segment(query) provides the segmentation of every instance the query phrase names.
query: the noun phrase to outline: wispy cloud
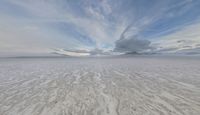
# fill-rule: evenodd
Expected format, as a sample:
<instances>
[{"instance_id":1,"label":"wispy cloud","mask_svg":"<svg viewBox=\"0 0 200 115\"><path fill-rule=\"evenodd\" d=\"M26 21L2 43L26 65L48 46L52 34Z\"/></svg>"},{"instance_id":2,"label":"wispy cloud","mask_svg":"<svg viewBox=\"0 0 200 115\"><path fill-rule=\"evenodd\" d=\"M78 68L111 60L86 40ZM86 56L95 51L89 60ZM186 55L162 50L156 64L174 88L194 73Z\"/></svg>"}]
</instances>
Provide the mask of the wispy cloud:
<instances>
[{"instance_id":1,"label":"wispy cloud","mask_svg":"<svg viewBox=\"0 0 200 115\"><path fill-rule=\"evenodd\" d=\"M190 25L200 18L200 12L199 8L200 4L199 0L166 0L162 1L158 0L122 0L81 0L77 1L71 0L59 0L55 1L49 0L0 0L0 52L37 52L46 53L51 52L53 48L83 50L81 49L92 51L96 49L102 50L103 52L113 50L122 52L131 51L151 51L152 46L161 51L169 49L185 49L182 47L189 48L193 48L196 42L198 41L197 34L198 27ZM182 43L172 42L179 39L187 42ZM195 33L196 37L190 35ZM179 44L185 44L183 46ZM162 46L162 50L161 50L160 46Z\"/></svg>"},{"instance_id":2,"label":"wispy cloud","mask_svg":"<svg viewBox=\"0 0 200 115\"><path fill-rule=\"evenodd\" d=\"M182 52L184 50L188 50L188 49L192 50L200 47L200 32L199 34L200 28L200 23L196 23L192 24L183 28L176 32L172 34L167 35L153 41L152 44L153 45L157 48L158 51L162 51L166 49L170 49L166 51L172 53L178 52Z\"/></svg>"}]
</instances>

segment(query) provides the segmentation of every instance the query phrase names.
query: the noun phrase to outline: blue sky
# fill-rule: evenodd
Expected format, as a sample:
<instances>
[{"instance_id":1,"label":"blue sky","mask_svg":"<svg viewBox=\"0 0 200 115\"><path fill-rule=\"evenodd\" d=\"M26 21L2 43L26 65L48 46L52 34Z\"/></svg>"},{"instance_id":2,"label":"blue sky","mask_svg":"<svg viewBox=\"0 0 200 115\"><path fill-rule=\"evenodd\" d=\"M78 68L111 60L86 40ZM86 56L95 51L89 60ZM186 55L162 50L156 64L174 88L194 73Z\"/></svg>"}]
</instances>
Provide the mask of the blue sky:
<instances>
[{"instance_id":1,"label":"blue sky","mask_svg":"<svg viewBox=\"0 0 200 115\"><path fill-rule=\"evenodd\" d=\"M200 0L0 0L0 49L1 55L6 55L47 54L56 51L64 52L69 51L75 53L88 53L95 52L99 53L106 52L148 52L171 53L191 52L198 53L200 46Z\"/></svg>"}]
</instances>

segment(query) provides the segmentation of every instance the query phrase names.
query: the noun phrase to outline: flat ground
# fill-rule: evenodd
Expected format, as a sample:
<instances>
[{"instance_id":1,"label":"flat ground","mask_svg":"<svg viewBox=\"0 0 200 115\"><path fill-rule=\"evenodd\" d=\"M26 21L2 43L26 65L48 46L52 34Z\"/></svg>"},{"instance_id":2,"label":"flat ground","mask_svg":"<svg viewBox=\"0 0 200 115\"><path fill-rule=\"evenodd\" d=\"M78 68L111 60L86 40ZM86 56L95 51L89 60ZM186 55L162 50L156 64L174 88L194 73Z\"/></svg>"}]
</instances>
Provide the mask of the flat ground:
<instances>
[{"instance_id":1,"label":"flat ground","mask_svg":"<svg viewBox=\"0 0 200 115\"><path fill-rule=\"evenodd\" d=\"M14 59L0 59L0 115L200 115L200 59L185 57L145 57L102 58L54 58L28 59L24 58Z\"/></svg>"}]
</instances>

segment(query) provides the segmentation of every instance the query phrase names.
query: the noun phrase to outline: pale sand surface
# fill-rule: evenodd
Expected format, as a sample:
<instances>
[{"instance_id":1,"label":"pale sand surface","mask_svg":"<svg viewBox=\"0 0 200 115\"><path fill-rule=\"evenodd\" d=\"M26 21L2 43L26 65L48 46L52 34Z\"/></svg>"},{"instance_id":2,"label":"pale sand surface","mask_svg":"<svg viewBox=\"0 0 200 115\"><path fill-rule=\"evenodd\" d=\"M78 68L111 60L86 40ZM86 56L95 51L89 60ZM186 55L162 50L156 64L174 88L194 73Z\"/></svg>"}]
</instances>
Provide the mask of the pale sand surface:
<instances>
[{"instance_id":1,"label":"pale sand surface","mask_svg":"<svg viewBox=\"0 0 200 115\"><path fill-rule=\"evenodd\" d=\"M200 115L200 59L190 58L180 58L144 57L125 58L84 58L38 59L0 59L0 115Z\"/></svg>"}]
</instances>

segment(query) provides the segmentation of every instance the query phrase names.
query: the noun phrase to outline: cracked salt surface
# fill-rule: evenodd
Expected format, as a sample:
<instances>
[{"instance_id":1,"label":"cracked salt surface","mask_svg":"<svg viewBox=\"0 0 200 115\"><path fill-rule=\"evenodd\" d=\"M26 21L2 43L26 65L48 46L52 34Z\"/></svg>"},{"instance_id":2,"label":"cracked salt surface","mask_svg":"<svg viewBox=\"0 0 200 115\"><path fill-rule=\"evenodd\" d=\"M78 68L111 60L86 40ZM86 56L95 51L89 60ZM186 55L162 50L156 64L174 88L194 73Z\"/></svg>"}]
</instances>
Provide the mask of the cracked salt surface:
<instances>
[{"instance_id":1,"label":"cracked salt surface","mask_svg":"<svg viewBox=\"0 0 200 115\"><path fill-rule=\"evenodd\" d=\"M172 58L154 57L141 57L127 58L129 57L113 58L66 58L62 59L58 58L46 59L0 59L0 115L200 115L200 60L193 58L184 58L176 57Z\"/></svg>"}]
</instances>

